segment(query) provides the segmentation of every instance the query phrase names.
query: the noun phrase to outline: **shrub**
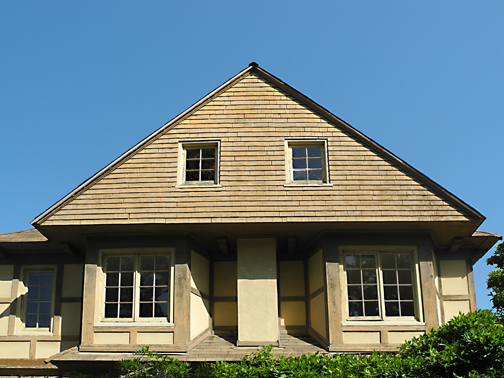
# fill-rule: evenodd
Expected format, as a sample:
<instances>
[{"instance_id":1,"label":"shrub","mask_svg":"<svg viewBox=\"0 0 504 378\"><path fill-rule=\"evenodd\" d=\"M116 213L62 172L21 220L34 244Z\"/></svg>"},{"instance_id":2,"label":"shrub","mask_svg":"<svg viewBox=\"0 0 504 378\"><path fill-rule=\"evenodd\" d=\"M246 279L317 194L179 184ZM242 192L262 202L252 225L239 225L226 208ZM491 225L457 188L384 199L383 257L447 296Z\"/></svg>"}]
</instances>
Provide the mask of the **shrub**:
<instances>
[{"instance_id":1,"label":"shrub","mask_svg":"<svg viewBox=\"0 0 504 378\"><path fill-rule=\"evenodd\" d=\"M480 310L475 312L457 316L438 329L407 342L402 345L398 354L397 358L422 358L422 367L415 372L420 376L430 377L502 377L504 365L504 328L499 324L495 315L488 310Z\"/></svg>"},{"instance_id":2,"label":"shrub","mask_svg":"<svg viewBox=\"0 0 504 378\"><path fill-rule=\"evenodd\" d=\"M189 378L190 364L149 350L149 347L144 347L137 350L136 354L140 355L141 357L130 360L124 360L120 362L121 378Z\"/></svg>"}]
</instances>

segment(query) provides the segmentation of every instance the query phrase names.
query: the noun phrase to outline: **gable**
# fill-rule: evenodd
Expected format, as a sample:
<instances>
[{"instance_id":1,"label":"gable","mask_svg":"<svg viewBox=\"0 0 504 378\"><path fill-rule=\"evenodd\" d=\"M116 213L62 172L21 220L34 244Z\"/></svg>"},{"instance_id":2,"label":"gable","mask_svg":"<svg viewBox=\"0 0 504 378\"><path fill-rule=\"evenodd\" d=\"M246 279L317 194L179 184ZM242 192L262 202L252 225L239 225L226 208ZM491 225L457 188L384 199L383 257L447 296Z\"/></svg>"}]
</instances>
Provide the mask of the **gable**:
<instances>
[{"instance_id":1,"label":"gable","mask_svg":"<svg viewBox=\"0 0 504 378\"><path fill-rule=\"evenodd\" d=\"M262 70L251 66L161 129L137 148L131 151L36 219L34 224L53 225L187 223L299 222L414 221L461 221L482 218L480 214L399 159L302 95ZM310 186L286 186L286 140L318 140L326 142L330 185ZM180 143L192 141L218 141L220 145L220 186L177 187L180 170Z\"/></svg>"}]
</instances>

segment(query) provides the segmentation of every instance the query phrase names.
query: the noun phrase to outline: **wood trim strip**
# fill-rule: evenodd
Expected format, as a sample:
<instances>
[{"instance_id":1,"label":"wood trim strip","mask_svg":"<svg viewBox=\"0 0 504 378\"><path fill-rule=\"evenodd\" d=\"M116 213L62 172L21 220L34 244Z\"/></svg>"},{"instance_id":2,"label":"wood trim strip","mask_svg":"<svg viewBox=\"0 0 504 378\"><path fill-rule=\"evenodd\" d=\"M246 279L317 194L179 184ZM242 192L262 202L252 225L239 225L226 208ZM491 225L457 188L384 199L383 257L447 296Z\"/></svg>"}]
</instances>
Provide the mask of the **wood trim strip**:
<instances>
[{"instance_id":1,"label":"wood trim strip","mask_svg":"<svg viewBox=\"0 0 504 378\"><path fill-rule=\"evenodd\" d=\"M316 290L312 293L308 295L308 299L310 300L316 297L320 294L325 292L326 290L325 284L324 286L323 286Z\"/></svg>"},{"instance_id":2,"label":"wood trim strip","mask_svg":"<svg viewBox=\"0 0 504 378\"><path fill-rule=\"evenodd\" d=\"M96 333L118 333L138 331L146 332L167 333L173 333L175 328L174 326L151 327L147 326L122 326L124 327L118 326L95 326L93 330Z\"/></svg>"},{"instance_id":3,"label":"wood trim strip","mask_svg":"<svg viewBox=\"0 0 504 378\"><path fill-rule=\"evenodd\" d=\"M395 326L393 325L371 326L355 325L357 326L349 325L343 325L341 328L342 332L347 332L351 331L354 332L381 331L387 332L408 331L426 331L426 325L399 325Z\"/></svg>"},{"instance_id":4,"label":"wood trim strip","mask_svg":"<svg viewBox=\"0 0 504 378\"><path fill-rule=\"evenodd\" d=\"M471 299L471 295L469 294L466 294L462 295L443 295L442 298L443 301L470 301Z\"/></svg>"}]
</instances>

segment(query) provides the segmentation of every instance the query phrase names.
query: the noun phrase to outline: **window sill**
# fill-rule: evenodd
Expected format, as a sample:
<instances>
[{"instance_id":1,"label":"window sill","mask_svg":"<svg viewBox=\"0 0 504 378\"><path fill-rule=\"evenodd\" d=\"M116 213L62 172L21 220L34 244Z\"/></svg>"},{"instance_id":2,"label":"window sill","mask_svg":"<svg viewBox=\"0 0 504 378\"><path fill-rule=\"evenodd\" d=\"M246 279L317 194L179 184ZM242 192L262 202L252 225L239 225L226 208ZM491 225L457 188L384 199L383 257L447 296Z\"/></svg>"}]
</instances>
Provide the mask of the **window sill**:
<instances>
[{"instance_id":1,"label":"window sill","mask_svg":"<svg viewBox=\"0 0 504 378\"><path fill-rule=\"evenodd\" d=\"M333 184L331 183L322 183L316 182L312 183L308 182L301 182L297 183L294 182L290 183L286 183L285 182L284 187L307 187L305 186L314 187L333 187Z\"/></svg>"},{"instance_id":2,"label":"window sill","mask_svg":"<svg viewBox=\"0 0 504 378\"><path fill-rule=\"evenodd\" d=\"M171 323L167 321L155 321L157 320L149 321L111 321L103 321L99 323L94 325L94 328L98 328L123 327L174 327L174 323Z\"/></svg>"},{"instance_id":3,"label":"window sill","mask_svg":"<svg viewBox=\"0 0 504 378\"><path fill-rule=\"evenodd\" d=\"M415 319L397 319L375 320L365 319L359 320L355 320L353 319L342 322L342 326L381 326L379 325L388 326L425 326L425 322L422 322Z\"/></svg>"},{"instance_id":4,"label":"window sill","mask_svg":"<svg viewBox=\"0 0 504 378\"><path fill-rule=\"evenodd\" d=\"M199 188L222 188L222 185L218 184L206 184L196 183L194 184L184 184L176 185L175 188L180 189L185 189L192 188L190 189Z\"/></svg>"}]
</instances>

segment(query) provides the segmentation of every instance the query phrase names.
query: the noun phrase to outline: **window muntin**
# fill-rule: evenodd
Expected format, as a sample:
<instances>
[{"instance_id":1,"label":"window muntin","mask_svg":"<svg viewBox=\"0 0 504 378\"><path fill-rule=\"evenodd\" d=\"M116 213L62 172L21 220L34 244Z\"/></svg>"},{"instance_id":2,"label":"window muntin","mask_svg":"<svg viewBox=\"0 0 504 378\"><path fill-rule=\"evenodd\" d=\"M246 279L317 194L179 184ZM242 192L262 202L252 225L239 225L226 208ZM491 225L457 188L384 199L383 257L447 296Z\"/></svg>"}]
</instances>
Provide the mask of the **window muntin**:
<instances>
[{"instance_id":1,"label":"window muntin","mask_svg":"<svg viewBox=\"0 0 504 378\"><path fill-rule=\"evenodd\" d=\"M54 270L28 270L25 274L27 291L24 304L24 311L25 319L24 324L25 328L36 329L50 329L53 312L54 290Z\"/></svg>"},{"instance_id":2,"label":"window muntin","mask_svg":"<svg viewBox=\"0 0 504 378\"><path fill-rule=\"evenodd\" d=\"M326 147L326 141L286 141L287 149L286 163L287 167L287 183L302 185L325 184L328 182Z\"/></svg>"},{"instance_id":3,"label":"window muntin","mask_svg":"<svg viewBox=\"0 0 504 378\"><path fill-rule=\"evenodd\" d=\"M186 148L185 182L209 182L216 183L216 147L196 147L194 148Z\"/></svg>"},{"instance_id":4,"label":"window muntin","mask_svg":"<svg viewBox=\"0 0 504 378\"><path fill-rule=\"evenodd\" d=\"M163 254L143 255L114 255L106 256L104 261L105 283L105 294L104 317L111 319L131 319L135 320L159 318L169 319L170 307L171 256Z\"/></svg>"},{"instance_id":5,"label":"window muntin","mask_svg":"<svg viewBox=\"0 0 504 378\"><path fill-rule=\"evenodd\" d=\"M372 252L370 253L346 253L344 261L345 265L348 312L349 317L355 319L378 319L404 317L416 317L416 307L414 277L414 266L412 253Z\"/></svg>"}]
</instances>

